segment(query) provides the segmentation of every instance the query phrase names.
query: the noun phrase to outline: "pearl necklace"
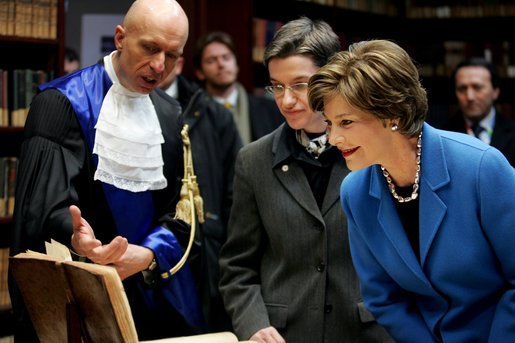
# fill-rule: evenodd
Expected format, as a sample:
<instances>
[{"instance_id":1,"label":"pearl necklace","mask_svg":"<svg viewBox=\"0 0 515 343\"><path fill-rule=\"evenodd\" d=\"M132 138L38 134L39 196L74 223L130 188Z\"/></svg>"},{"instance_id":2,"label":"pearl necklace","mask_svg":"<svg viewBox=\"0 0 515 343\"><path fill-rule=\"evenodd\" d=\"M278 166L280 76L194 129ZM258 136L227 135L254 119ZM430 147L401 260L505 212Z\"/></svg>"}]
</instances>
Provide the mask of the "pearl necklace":
<instances>
[{"instance_id":1,"label":"pearl necklace","mask_svg":"<svg viewBox=\"0 0 515 343\"><path fill-rule=\"evenodd\" d=\"M421 144L422 131L421 131L418 138L417 145L417 149L416 164L417 164L415 177L412 194L410 196L406 197L399 196L396 192L395 185L392 180L388 171L381 165L381 169L384 177L385 177L388 184L389 189L392 195L398 202L402 203L411 201L417 199L418 195L419 185L419 179L421 167L420 168L421 154L421 148L422 142Z\"/></svg>"}]
</instances>

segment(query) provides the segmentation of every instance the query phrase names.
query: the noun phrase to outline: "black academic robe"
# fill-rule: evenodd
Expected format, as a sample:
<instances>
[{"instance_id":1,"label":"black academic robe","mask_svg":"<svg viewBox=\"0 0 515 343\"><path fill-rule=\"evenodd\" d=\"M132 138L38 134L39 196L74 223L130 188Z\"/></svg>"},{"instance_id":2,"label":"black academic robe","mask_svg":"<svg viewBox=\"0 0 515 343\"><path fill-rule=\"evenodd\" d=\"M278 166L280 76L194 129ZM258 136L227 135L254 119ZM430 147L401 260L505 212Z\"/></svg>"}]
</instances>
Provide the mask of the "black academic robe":
<instances>
[{"instance_id":1,"label":"black academic robe","mask_svg":"<svg viewBox=\"0 0 515 343\"><path fill-rule=\"evenodd\" d=\"M72 228L68 207L75 203L82 210L82 215L94 229L96 237L103 242L109 242L119 233L105 193L105 184L93 180L95 169L95 160L81 127L74 107L67 96L55 89L46 89L34 98L27 120L19 162L14 220L11 249L11 255L29 249L44 252L44 241L54 238L69 247ZM161 148L164 162L163 171L169 185L164 189L151 192L153 214L148 227L169 229L181 240L181 236L187 240L187 227L172 219L178 197L183 170L182 149L178 103L164 97L159 91L150 95L156 109L165 141ZM171 277L167 280L162 280L151 290L143 281L140 273L123 280L140 340L194 334L198 328L192 329L166 299L170 294ZM34 335L20 296L11 277L10 282L11 296L18 326L17 337L22 341L33 341ZM149 238L143 236L138 244L143 245Z\"/></svg>"}]
</instances>

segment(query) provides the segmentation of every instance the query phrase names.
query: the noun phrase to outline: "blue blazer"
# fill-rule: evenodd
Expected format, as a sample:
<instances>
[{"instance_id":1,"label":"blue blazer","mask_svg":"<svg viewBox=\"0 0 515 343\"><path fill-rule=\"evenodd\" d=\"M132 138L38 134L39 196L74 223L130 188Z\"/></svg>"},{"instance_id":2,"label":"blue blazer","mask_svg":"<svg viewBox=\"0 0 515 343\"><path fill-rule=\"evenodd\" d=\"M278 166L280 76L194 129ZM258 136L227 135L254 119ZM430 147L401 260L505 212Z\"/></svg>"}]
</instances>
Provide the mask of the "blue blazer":
<instances>
[{"instance_id":1,"label":"blue blazer","mask_svg":"<svg viewBox=\"0 0 515 343\"><path fill-rule=\"evenodd\" d=\"M375 165L349 174L341 185L341 202L348 219L348 228L352 258L361 282L362 293L367 307L398 342L515 342L515 171L500 152L473 137L458 133L438 130L425 123L423 127L419 214L420 222L420 262L416 257L408 240L379 166Z\"/></svg>"}]
</instances>

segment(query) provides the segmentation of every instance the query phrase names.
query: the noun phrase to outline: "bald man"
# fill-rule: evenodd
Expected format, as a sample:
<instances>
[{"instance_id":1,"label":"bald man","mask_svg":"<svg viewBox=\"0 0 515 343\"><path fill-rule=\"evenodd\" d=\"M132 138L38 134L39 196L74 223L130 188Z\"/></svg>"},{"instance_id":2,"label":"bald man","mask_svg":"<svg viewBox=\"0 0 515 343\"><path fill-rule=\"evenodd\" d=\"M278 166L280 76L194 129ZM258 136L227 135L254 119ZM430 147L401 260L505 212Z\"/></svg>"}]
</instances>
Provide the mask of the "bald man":
<instances>
[{"instance_id":1,"label":"bald man","mask_svg":"<svg viewBox=\"0 0 515 343\"><path fill-rule=\"evenodd\" d=\"M182 54L188 35L188 19L180 5L173 0L136 0L129 9L122 24L116 27L114 39L116 50L96 64L41 86L31 106L25 129L25 138L21 149L11 250L12 255L28 249L44 252L44 243L52 238L66 245L78 256L96 263L114 266L122 279L132 310L139 338L145 340L204 332L204 322L188 265L171 277L170 270L183 255L183 244L188 238L189 228L173 218L183 172L182 146L180 137L179 104L156 88L169 74ZM11 282L11 293L17 326L16 339L25 342L36 341L35 334L15 284Z\"/></svg>"}]
</instances>

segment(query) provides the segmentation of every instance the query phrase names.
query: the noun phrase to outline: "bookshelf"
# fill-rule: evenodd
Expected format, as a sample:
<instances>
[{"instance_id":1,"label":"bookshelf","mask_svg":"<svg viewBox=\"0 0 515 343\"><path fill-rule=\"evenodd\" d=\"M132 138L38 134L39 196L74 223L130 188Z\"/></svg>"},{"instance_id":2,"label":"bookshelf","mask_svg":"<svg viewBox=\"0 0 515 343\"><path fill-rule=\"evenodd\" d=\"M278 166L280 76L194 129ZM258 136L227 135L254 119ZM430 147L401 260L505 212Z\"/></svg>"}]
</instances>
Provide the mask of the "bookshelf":
<instances>
[{"instance_id":1,"label":"bookshelf","mask_svg":"<svg viewBox=\"0 0 515 343\"><path fill-rule=\"evenodd\" d=\"M185 50L185 57L193 52L195 41L203 34L212 30L224 30L232 36L238 49L239 79L249 92L255 92L268 83L268 74L263 65L255 59L256 20L281 23L297 18L302 15L327 21L339 35L344 50L353 42L366 39L392 39L406 49L420 67L422 82L428 93L431 115L446 115L455 109L455 99L451 75L453 67L463 58L475 56L490 56L501 77L501 93L497 103L503 113L515 118L514 101L510 95L515 93L515 32L512 28L515 15L515 5L512 1L456 0L450 1L405 0L281 0L281 7L274 0L220 0L216 2L205 0L179 0L189 17L191 25L189 41ZM191 61L185 66L185 74L194 77Z\"/></svg>"},{"instance_id":2,"label":"bookshelf","mask_svg":"<svg viewBox=\"0 0 515 343\"><path fill-rule=\"evenodd\" d=\"M24 99L23 106L25 113L29 106L32 95L28 90L34 91L35 84L22 89L16 88L17 71L23 71L23 78L33 78L27 71L41 71L51 76L63 74L64 44L64 0L17 1L13 0L2 0L0 4L0 48L4 53L0 62L0 69L4 74L1 85L2 91L2 110L7 113L7 120L3 120L0 125L0 158L7 157L18 157L23 136L23 123L16 123L13 119L13 113L18 109L15 108L19 91L24 91L21 95ZM0 222L0 247L4 248L9 240L5 238L9 231L6 227L11 218L3 218Z\"/></svg>"},{"instance_id":3,"label":"bookshelf","mask_svg":"<svg viewBox=\"0 0 515 343\"><path fill-rule=\"evenodd\" d=\"M217 1L201 0L178 0L190 19L190 34L185 50L186 61L184 72L188 77L194 78L194 72L191 60L188 56L192 56L196 40L205 33L215 30L225 31L231 35L237 48L237 56L239 67L239 81L252 93L254 89L264 87L268 81L268 74L262 64L253 60L254 36L254 19L258 18L273 21L285 22L297 18L302 15L315 19L325 19L340 35L343 45L348 41L348 37L363 37L382 32L394 18L393 14L397 14L404 0L321 0L315 1L281 0L281 7L274 0L221 0ZM365 23L369 22L373 20L373 25ZM381 5L371 6L376 3Z\"/></svg>"},{"instance_id":4,"label":"bookshelf","mask_svg":"<svg viewBox=\"0 0 515 343\"><path fill-rule=\"evenodd\" d=\"M15 92L23 93L23 108L29 108L32 94L25 95L25 90L14 86L17 70L41 71L48 74L52 77L63 74L64 47L64 0L0 0L0 47L2 54L0 61L0 68L5 76L0 77L2 120L0 124L0 158L13 157L18 157L23 136L23 123L17 122L12 117L15 107L18 102ZM12 316L7 288L7 261L12 225L12 216L3 214L0 219L0 321L5 324L12 323ZM2 325L0 332L0 337L11 335L12 325ZM35 84L29 88L35 89ZM29 79L28 73L26 79Z\"/></svg>"},{"instance_id":5,"label":"bookshelf","mask_svg":"<svg viewBox=\"0 0 515 343\"><path fill-rule=\"evenodd\" d=\"M321 19L329 23L339 36L343 49L353 42L370 38L391 38L395 30L395 23L400 14L402 7L402 1L390 0L365 1L361 0L316 0L309 1L303 0L286 0L280 9L268 10L277 6L273 0L253 1L253 20L264 20L268 22L286 22L304 16L314 19ZM254 70L252 84L258 88L264 87L268 82L268 74L261 61L255 61L253 65ZM252 41L252 49L256 41Z\"/></svg>"},{"instance_id":6,"label":"bookshelf","mask_svg":"<svg viewBox=\"0 0 515 343\"><path fill-rule=\"evenodd\" d=\"M453 86L452 73L455 66L463 59L478 56L489 57L500 77L500 94L497 104L502 113L515 118L514 100L511 96L515 91L515 33L511 28L515 16L501 15L489 15L478 16L464 15L437 16L414 18L409 15L403 19L405 31L400 26L395 36L398 41L419 64L422 82L428 92L429 106L429 121L433 119L438 122L438 117L447 115L456 109L456 103ZM470 10L464 13L481 13L481 10Z\"/></svg>"}]
</instances>

